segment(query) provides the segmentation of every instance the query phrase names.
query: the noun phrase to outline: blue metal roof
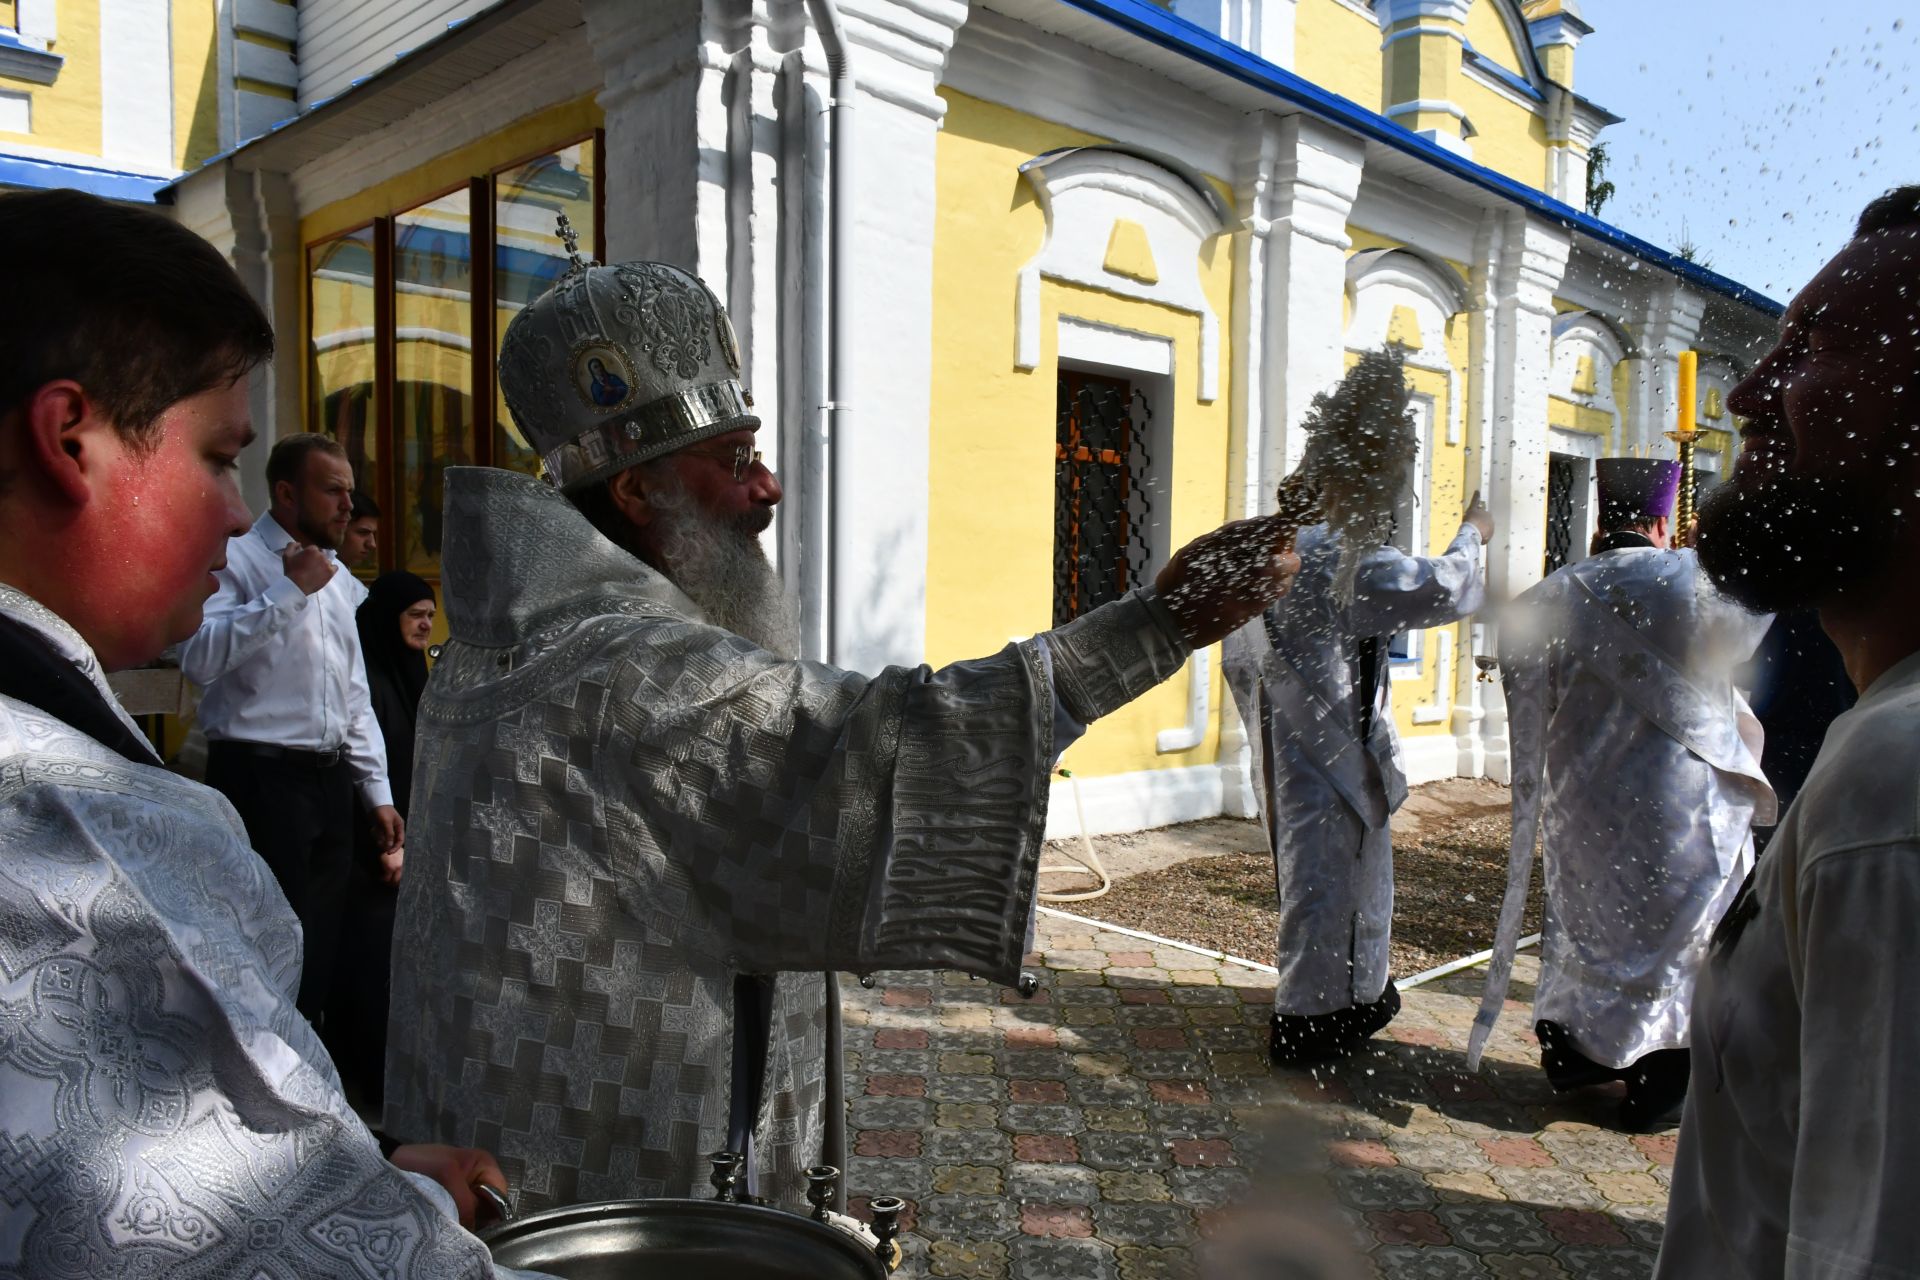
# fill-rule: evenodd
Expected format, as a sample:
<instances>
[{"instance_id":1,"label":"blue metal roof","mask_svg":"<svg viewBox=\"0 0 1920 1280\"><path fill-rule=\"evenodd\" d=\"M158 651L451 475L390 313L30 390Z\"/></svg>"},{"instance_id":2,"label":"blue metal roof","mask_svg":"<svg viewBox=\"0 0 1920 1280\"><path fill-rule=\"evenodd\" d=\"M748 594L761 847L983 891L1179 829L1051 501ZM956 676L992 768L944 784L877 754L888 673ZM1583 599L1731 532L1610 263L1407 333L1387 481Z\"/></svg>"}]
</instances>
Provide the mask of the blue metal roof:
<instances>
[{"instance_id":1,"label":"blue metal roof","mask_svg":"<svg viewBox=\"0 0 1920 1280\"><path fill-rule=\"evenodd\" d=\"M154 203L158 191L170 182L170 178L44 160L0 153L0 187L43 189L60 188L76 189L106 198L139 203Z\"/></svg>"},{"instance_id":2,"label":"blue metal roof","mask_svg":"<svg viewBox=\"0 0 1920 1280\"><path fill-rule=\"evenodd\" d=\"M1268 92L1364 138L1394 148L1555 223L1652 264L1697 287L1774 316L1784 313L1784 305L1737 281L1689 261L1498 172L1454 154L1372 110L1323 88L1145 0L1060 0L1063 4L1105 21L1168 50L1177 52L1243 83Z\"/></svg>"}]
</instances>

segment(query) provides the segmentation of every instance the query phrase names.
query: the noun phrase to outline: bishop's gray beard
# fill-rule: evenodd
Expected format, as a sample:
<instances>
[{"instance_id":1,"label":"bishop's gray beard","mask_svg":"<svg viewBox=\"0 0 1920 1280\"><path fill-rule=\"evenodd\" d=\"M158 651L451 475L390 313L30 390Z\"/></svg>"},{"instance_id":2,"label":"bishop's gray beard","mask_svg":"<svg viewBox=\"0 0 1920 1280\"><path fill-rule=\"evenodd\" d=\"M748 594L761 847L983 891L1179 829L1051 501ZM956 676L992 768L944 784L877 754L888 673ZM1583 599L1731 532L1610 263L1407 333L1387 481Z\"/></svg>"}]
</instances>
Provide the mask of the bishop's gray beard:
<instances>
[{"instance_id":1,"label":"bishop's gray beard","mask_svg":"<svg viewBox=\"0 0 1920 1280\"><path fill-rule=\"evenodd\" d=\"M658 521L659 553L666 562L668 579L695 603L707 622L739 635L783 659L797 656L799 635L797 614L757 537L770 521L770 512L756 511L735 518L717 517L699 509L680 485L670 480L649 496Z\"/></svg>"}]
</instances>

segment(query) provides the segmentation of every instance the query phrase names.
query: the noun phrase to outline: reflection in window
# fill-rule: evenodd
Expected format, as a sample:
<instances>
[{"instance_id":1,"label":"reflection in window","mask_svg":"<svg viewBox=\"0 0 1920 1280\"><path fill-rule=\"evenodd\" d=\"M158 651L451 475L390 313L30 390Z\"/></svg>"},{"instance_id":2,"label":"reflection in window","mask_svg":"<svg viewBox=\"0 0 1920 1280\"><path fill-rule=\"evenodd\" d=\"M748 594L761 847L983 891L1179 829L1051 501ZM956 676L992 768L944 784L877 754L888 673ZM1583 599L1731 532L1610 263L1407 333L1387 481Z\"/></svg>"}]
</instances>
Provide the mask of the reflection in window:
<instances>
[{"instance_id":1,"label":"reflection in window","mask_svg":"<svg viewBox=\"0 0 1920 1280\"><path fill-rule=\"evenodd\" d=\"M358 488L370 494L381 495L379 435L375 416L376 320L374 228L367 227L312 246L309 251L310 297L309 389L311 429L333 435L346 448Z\"/></svg>"},{"instance_id":2,"label":"reflection in window","mask_svg":"<svg viewBox=\"0 0 1920 1280\"><path fill-rule=\"evenodd\" d=\"M566 268L568 257L556 234L556 218L564 212L582 237L582 254L591 252L595 224L594 143L590 138L497 173L495 180L494 323L496 347L516 313L545 292ZM514 425L504 401L495 391L493 464L537 474L540 460Z\"/></svg>"},{"instance_id":3,"label":"reflection in window","mask_svg":"<svg viewBox=\"0 0 1920 1280\"><path fill-rule=\"evenodd\" d=\"M471 464L474 459L472 339L472 271L468 190L462 189L398 215L394 220L395 434L399 466L398 565L415 573L437 577L442 540L444 468Z\"/></svg>"}]
</instances>

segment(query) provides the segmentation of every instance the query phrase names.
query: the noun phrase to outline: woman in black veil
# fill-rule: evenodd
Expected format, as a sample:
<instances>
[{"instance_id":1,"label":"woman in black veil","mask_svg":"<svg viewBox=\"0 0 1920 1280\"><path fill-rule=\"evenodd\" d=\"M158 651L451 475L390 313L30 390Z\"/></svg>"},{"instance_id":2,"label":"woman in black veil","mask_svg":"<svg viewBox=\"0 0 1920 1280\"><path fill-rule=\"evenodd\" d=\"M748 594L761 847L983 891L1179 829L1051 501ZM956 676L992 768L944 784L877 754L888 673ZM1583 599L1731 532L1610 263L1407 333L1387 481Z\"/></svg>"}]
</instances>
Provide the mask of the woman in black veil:
<instances>
[{"instance_id":1,"label":"woman in black veil","mask_svg":"<svg viewBox=\"0 0 1920 1280\"><path fill-rule=\"evenodd\" d=\"M404 863L404 845L382 855L363 830L354 863L345 934L356 942L340 959L342 973L325 1020L324 1035L340 1073L361 1107L377 1113L382 1103L391 946L398 886ZM414 574L395 570L374 581L356 616L373 710L383 735L395 807L404 818L409 810L417 707L428 676L427 649L437 607L433 587Z\"/></svg>"}]
</instances>

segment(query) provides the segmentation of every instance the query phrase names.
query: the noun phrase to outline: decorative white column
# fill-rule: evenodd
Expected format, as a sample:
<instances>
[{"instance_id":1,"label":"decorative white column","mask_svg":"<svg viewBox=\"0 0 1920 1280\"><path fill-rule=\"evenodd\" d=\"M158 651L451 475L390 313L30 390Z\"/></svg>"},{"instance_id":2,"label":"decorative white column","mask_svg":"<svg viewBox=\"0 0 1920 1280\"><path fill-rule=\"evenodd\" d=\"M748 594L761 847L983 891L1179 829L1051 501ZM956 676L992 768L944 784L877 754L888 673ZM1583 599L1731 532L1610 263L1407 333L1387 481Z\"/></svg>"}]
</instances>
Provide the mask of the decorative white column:
<instances>
[{"instance_id":1,"label":"decorative white column","mask_svg":"<svg viewBox=\"0 0 1920 1280\"><path fill-rule=\"evenodd\" d=\"M285 173L237 170L227 159L187 174L175 188L174 217L228 258L248 290L266 312L279 341L272 361L252 372L249 409L257 432L256 442L243 453L240 465L241 492L251 510L264 510L269 500L264 474L265 457L276 437L306 429L301 392L301 371L306 355L300 284L304 266L297 207L289 178Z\"/></svg>"},{"instance_id":2,"label":"decorative white column","mask_svg":"<svg viewBox=\"0 0 1920 1280\"><path fill-rule=\"evenodd\" d=\"M936 142L945 105L936 93L952 43L967 14L966 0L841 0L858 94L851 145L856 199L838 216L855 220L853 240L872 269L860 273L858 293L840 304L851 309L854 348L851 432L836 443L832 613L835 663L868 672L890 663L917 663L924 660L931 410L933 251L936 203Z\"/></svg>"},{"instance_id":3,"label":"decorative white column","mask_svg":"<svg viewBox=\"0 0 1920 1280\"><path fill-rule=\"evenodd\" d=\"M1477 388L1468 418L1470 455L1479 459L1482 490L1498 527L1488 554L1489 599L1505 601L1542 577L1545 551L1544 511L1548 466L1548 405L1552 364L1553 298L1566 269L1571 247L1568 232L1528 217L1522 209L1489 211L1480 231L1470 289L1472 368ZM1459 663L1453 729L1460 748L1461 772L1509 781L1510 775L1504 700L1474 680L1474 659L1487 638L1478 624Z\"/></svg>"},{"instance_id":4,"label":"decorative white column","mask_svg":"<svg viewBox=\"0 0 1920 1280\"><path fill-rule=\"evenodd\" d=\"M1677 422L1678 354L1693 347L1699 337L1706 307L1704 296L1692 293L1672 278L1658 278L1625 319L1635 342L1635 352L1625 363L1628 373L1628 401L1622 421L1623 447L1630 452L1644 452L1649 456L1676 457L1678 447L1665 437Z\"/></svg>"},{"instance_id":5,"label":"decorative white column","mask_svg":"<svg viewBox=\"0 0 1920 1280\"><path fill-rule=\"evenodd\" d=\"M1302 114L1281 119L1273 130L1263 306L1256 334L1266 366L1255 386L1260 418L1259 510L1272 510L1278 483L1303 452L1305 439L1299 427L1314 396L1333 387L1344 374L1343 307L1347 250L1352 246L1346 228L1364 166L1364 145L1354 137Z\"/></svg>"},{"instance_id":6,"label":"decorative white column","mask_svg":"<svg viewBox=\"0 0 1920 1280\"><path fill-rule=\"evenodd\" d=\"M721 298L726 298L726 163L729 123L723 92L733 53L745 33L716 0L654 0L642 6L619 0L581 0L589 38L605 82L598 99L603 109L608 173L602 175L605 243L609 261L645 259L674 263L700 276Z\"/></svg>"},{"instance_id":7,"label":"decorative white column","mask_svg":"<svg viewBox=\"0 0 1920 1280\"><path fill-rule=\"evenodd\" d=\"M1284 118L1249 115L1240 139L1236 178L1236 207L1244 215L1236 234L1232 334L1229 488L1231 511L1238 518L1273 510L1278 483L1305 446L1297 426L1313 396L1336 383L1345 369L1342 315L1347 248L1346 221L1359 187L1365 152L1357 139L1302 116ZM1229 698L1223 708L1220 748L1224 809L1238 817L1258 813L1244 728Z\"/></svg>"}]
</instances>

